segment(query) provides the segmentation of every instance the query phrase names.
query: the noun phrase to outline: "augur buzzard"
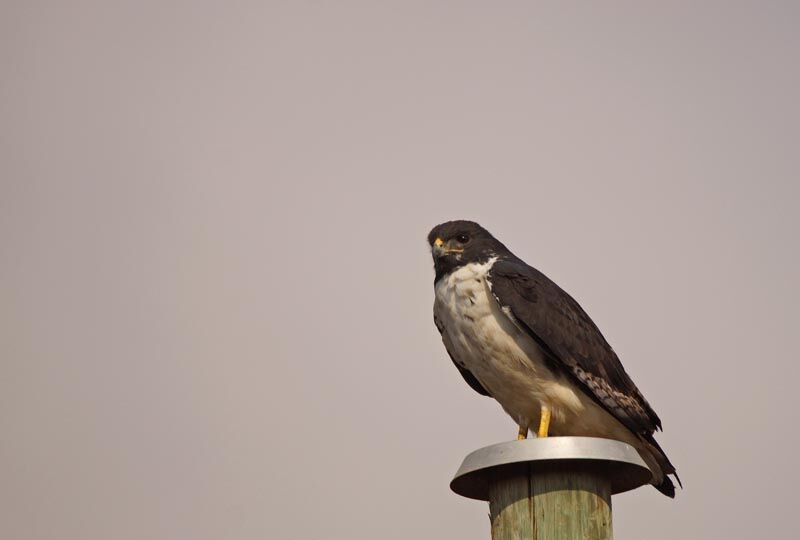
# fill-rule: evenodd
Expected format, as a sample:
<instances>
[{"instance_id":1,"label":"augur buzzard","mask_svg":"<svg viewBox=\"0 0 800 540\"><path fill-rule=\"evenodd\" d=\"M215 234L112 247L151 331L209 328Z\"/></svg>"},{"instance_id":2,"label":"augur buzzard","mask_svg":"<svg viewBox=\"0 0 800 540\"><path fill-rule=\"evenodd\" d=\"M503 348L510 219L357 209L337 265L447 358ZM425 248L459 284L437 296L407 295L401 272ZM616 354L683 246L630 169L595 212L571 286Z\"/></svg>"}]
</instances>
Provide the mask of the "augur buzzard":
<instances>
[{"instance_id":1,"label":"augur buzzard","mask_svg":"<svg viewBox=\"0 0 800 540\"><path fill-rule=\"evenodd\" d=\"M651 469L653 485L667 496L674 497L675 488L667 474L677 475L674 467L653 437L654 430L661 429L661 421L625 371L617 356L594 323L575 300L546 276L517 257L480 225L469 221L451 221L435 227L428 236L435 267L434 320L449 355L469 386L480 394L494 398L519 426L518 439L526 439L529 429L536 429L538 437L565 435L597 437L619 440L632 445Z\"/></svg>"}]
</instances>

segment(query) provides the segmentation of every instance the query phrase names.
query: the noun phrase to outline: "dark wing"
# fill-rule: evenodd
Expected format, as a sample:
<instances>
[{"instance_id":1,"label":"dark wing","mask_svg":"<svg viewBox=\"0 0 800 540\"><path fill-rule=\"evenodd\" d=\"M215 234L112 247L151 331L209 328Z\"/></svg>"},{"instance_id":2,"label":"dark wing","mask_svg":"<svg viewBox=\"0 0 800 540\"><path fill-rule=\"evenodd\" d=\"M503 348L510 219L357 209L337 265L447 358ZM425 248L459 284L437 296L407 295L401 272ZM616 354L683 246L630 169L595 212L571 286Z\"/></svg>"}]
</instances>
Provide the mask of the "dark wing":
<instances>
[{"instance_id":1,"label":"dark wing","mask_svg":"<svg viewBox=\"0 0 800 540\"><path fill-rule=\"evenodd\" d=\"M545 352L550 362L573 378L585 391L618 420L635 433L650 433L661 428L660 420L626 372L618 358L597 327L575 300L542 273L519 260L499 260L493 266L488 277L493 295L505 311L510 310L517 325L531 335Z\"/></svg>"},{"instance_id":2,"label":"dark wing","mask_svg":"<svg viewBox=\"0 0 800 540\"><path fill-rule=\"evenodd\" d=\"M464 379L471 388L480 394L488 397L492 397L489 393L481 384L470 371L460 365L453 356L450 345L445 333L443 331L444 329L442 324L434 314L434 322L442 337L442 339L449 356Z\"/></svg>"}]
</instances>

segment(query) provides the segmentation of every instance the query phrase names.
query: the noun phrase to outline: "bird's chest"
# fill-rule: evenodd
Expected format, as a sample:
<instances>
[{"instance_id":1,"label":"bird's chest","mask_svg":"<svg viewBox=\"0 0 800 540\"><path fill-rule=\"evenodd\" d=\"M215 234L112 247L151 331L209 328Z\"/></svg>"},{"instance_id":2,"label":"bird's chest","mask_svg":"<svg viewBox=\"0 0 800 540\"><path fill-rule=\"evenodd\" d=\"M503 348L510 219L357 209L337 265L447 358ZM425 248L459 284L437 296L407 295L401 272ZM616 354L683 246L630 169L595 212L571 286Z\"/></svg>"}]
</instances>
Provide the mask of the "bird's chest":
<instances>
[{"instance_id":1,"label":"bird's chest","mask_svg":"<svg viewBox=\"0 0 800 540\"><path fill-rule=\"evenodd\" d=\"M434 315L448 349L455 361L479 377L501 364L512 362L524 362L527 356L520 346L519 340L521 336L516 326L502 311L493 296L487 279L491 263L466 265L441 279L436 285L435 294Z\"/></svg>"}]
</instances>

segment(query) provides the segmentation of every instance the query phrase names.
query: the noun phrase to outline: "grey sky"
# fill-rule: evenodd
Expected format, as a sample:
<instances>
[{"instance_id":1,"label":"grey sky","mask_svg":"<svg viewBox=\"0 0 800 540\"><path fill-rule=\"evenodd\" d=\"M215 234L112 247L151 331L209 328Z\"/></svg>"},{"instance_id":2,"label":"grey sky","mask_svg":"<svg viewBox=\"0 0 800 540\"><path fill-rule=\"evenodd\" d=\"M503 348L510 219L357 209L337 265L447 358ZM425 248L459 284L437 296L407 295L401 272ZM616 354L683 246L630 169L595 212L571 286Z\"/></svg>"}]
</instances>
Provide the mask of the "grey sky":
<instances>
[{"instance_id":1,"label":"grey sky","mask_svg":"<svg viewBox=\"0 0 800 540\"><path fill-rule=\"evenodd\" d=\"M591 6L476 2L4 2L0 16L0 537L11 539L328 539L488 538L487 507L449 493L448 481L467 451L515 437L516 427L495 402L471 392L452 366L432 322L432 268L424 237L435 223L454 218L473 218L576 297L595 320L665 424L660 439L687 486L672 502L648 487L613 499L616 537L635 539L788 537L796 498L797 411L798 194L800 107L798 8L790 3L616 3Z\"/></svg>"}]
</instances>

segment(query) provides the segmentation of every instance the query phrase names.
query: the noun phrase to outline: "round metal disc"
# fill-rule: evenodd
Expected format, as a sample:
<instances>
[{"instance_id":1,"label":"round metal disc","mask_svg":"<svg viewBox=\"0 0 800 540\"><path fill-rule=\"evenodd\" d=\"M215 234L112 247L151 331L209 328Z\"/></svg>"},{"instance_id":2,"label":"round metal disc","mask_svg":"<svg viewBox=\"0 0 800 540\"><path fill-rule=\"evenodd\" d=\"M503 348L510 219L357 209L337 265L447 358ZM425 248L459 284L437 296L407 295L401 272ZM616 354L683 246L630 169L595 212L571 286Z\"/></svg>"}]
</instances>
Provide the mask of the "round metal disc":
<instances>
[{"instance_id":1,"label":"round metal disc","mask_svg":"<svg viewBox=\"0 0 800 540\"><path fill-rule=\"evenodd\" d=\"M489 479L501 469L505 470L517 468L525 471L528 466L532 474L557 467L570 467L589 471L610 479L612 494L628 491L650 482L651 472L633 447L620 441L587 437L568 437L554 436L501 443L479 449L469 454L464 460L450 484L451 490L464 497L488 501Z\"/></svg>"}]
</instances>

